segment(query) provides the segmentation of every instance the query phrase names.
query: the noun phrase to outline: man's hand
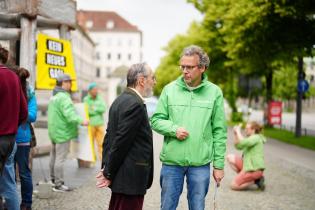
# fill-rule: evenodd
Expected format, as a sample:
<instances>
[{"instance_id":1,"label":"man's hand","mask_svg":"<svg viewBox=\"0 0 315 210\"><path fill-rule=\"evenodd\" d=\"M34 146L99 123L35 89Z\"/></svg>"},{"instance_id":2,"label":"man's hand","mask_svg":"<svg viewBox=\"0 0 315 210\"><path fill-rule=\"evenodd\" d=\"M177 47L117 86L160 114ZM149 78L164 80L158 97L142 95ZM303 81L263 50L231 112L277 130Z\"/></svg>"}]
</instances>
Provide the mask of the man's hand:
<instances>
[{"instance_id":1,"label":"man's hand","mask_svg":"<svg viewBox=\"0 0 315 210\"><path fill-rule=\"evenodd\" d=\"M80 124L83 126L88 126L89 124L89 120L85 120Z\"/></svg>"},{"instance_id":2,"label":"man's hand","mask_svg":"<svg viewBox=\"0 0 315 210\"><path fill-rule=\"evenodd\" d=\"M224 170L222 169L213 169L213 177L217 184L219 186L222 179L223 179L224 175Z\"/></svg>"},{"instance_id":3,"label":"man's hand","mask_svg":"<svg viewBox=\"0 0 315 210\"><path fill-rule=\"evenodd\" d=\"M179 140L183 140L187 138L189 135L188 131L185 130L185 128L179 127L176 131L176 136Z\"/></svg>"},{"instance_id":4,"label":"man's hand","mask_svg":"<svg viewBox=\"0 0 315 210\"><path fill-rule=\"evenodd\" d=\"M98 188L102 188L107 187L111 184L111 181L106 178L103 174L103 168L101 171L97 173L96 177L97 181L96 185Z\"/></svg>"}]
</instances>

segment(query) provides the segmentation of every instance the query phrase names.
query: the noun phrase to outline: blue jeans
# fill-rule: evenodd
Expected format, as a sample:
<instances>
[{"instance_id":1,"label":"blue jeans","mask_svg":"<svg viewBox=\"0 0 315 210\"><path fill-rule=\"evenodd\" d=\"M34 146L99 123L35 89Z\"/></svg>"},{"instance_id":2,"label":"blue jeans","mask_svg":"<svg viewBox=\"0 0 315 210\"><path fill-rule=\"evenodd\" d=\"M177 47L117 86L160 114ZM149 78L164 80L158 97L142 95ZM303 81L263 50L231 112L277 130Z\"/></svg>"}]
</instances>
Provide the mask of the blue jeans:
<instances>
[{"instance_id":1,"label":"blue jeans","mask_svg":"<svg viewBox=\"0 0 315 210\"><path fill-rule=\"evenodd\" d=\"M161 196L161 210L175 210L178 204L179 198L182 192L183 188L184 177L186 176L187 190L188 191L187 195L189 210L204 210L205 206L205 198L207 194L210 181L210 165L208 164L203 166L195 167L192 166L190 167L172 166L163 164L161 171L160 180L160 184L162 189Z\"/></svg>"},{"instance_id":2,"label":"blue jeans","mask_svg":"<svg viewBox=\"0 0 315 210\"><path fill-rule=\"evenodd\" d=\"M21 205L27 207L31 207L32 205L32 199L33 187L31 171L29 167L29 160L30 146L22 146L18 145L17 147L17 151L15 155L15 160L18 166L19 174L21 185L21 193L22 201Z\"/></svg>"},{"instance_id":3,"label":"blue jeans","mask_svg":"<svg viewBox=\"0 0 315 210\"><path fill-rule=\"evenodd\" d=\"M6 201L6 205L7 209L12 210L18 210L20 209L18 193L17 192L15 177L14 160L14 156L16 152L17 148L16 144L15 144L13 149L5 164L2 176L0 176L0 196L4 197Z\"/></svg>"}]
</instances>

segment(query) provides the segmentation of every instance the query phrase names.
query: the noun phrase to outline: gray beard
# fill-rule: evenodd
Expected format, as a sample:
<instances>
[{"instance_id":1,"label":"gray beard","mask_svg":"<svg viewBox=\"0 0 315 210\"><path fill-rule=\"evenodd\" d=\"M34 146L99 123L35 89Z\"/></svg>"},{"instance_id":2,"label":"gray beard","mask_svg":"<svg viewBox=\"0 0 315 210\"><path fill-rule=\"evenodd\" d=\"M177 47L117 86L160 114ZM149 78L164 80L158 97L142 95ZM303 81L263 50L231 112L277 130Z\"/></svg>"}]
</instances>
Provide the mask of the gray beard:
<instances>
[{"instance_id":1,"label":"gray beard","mask_svg":"<svg viewBox=\"0 0 315 210\"><path fill-rule=\"evenodd\" d=\"M153 91L150 89L149 89L145 91L145 96L142 97L147 98L148 98L152 96L153 96Z\"/></svg>"}]
</instances>

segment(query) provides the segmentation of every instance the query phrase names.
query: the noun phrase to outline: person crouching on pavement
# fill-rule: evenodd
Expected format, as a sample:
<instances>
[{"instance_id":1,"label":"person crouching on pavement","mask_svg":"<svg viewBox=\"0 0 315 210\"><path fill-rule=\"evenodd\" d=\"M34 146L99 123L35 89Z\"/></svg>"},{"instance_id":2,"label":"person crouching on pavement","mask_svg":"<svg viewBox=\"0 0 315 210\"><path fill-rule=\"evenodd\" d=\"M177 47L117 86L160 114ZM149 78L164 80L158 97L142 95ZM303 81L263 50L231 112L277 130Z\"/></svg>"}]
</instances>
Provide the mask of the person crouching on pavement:
<instances>
[{"instance_id":1,"label":"person crouching on pavement","mask_svg":"<svg viewBox=\"0 0 315 210\"><path fill-rule=\"evenodd\" d=\"M97 146L98 152L98 158L101 162L102 158L102 148L104 136L104 118L103 114L105 113L106 109L106 105L103 99L98 93L98 89L97 85L94 81L93 83L89 84L88 91L89 91L88 95L84 98L84 101L88 106L89 117L92 134L93 142L95 142Z\"/></svg>"},{"instance_id":2,"label":"person crouching on pavement","mask_svg":"<svg viewBox=\"0 0 315 210\"><path fill-rule=\"evenodd\" d=\"M57 79L57 85L53 91L53 95L50 100L48 107L48 130L49 136L52 142L52 146L50 154L50 171L51 181L53 186L53 191L58 192L62 192L69 191L69 187L64 184L64 173L63 169L64 163L69 152L70 145L70 141L78 137L78 127L80 124L86 126L90 123L86 120L84 120L76 113L74 105L71 99L70 93L71 89L71 77L67 74L60 74Z\"/></svg>"},{"instance_id":3,"label":"person crouching on pavement","mask_svg":"<svg viewBox=\"0 0 315 210\"><path fill-rule=\"evenodd\" d=\"M233 180L231 184L231 190L242 190L246 188L251 185L256 184L259 189L264 190L265 188L263 172L265 168L264 155L264 143L266 142L266 138L261 134L262 126L257 123L253 121L246 124L245 131L246 137L243 137L240 130L240 126L234 126L234 142L236 149L244 151L242 157L234 154L230 154L227 156L227 160L231 167L237 174Z\"/></svg>"}]
</instances>

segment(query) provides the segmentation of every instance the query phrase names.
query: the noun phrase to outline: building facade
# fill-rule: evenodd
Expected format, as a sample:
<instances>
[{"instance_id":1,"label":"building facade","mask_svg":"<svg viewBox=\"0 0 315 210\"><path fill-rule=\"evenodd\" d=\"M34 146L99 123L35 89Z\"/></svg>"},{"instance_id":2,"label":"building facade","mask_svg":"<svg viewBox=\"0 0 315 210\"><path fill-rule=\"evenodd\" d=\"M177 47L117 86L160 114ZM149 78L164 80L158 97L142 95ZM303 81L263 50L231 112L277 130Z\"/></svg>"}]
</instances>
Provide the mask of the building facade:
<instances>
[{"instance_id":1,"label":"building facade","mask_svg":"<svg viewBox=\"0 0 315 210\"><path fill-rule=\"evenodd\" d=\"M135 26L131 24L126 20L114 12L104 11L88 11L80 10L77 14L78 25L87 30L96 44L95 53L95 61L96 67L94 73L96 77L100 80L100 86L107 90L107 101L110 105L120 92L125 80L128 67L132 64L137 63L142 61L142 32Z\"/></svg>"}]
</instances>

